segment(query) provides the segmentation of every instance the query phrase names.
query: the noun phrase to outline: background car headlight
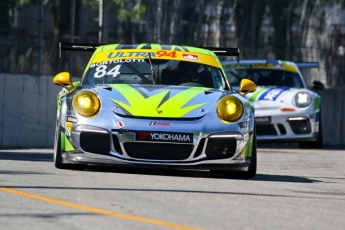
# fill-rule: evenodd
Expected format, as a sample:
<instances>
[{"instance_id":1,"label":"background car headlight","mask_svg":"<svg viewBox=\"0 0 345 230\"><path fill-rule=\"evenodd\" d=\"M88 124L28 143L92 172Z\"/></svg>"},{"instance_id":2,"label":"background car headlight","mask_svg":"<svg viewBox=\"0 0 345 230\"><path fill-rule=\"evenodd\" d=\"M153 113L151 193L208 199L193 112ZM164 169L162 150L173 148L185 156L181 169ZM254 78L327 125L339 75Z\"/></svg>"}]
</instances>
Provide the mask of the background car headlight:
<instances>
[{"instance_id":1,"label":"background car headlight","mask_svg":"<svg viewBox=\"0 0 345 230\"><path fill-rule=\"evenodd\" d=\"M294 102L297 107L307 107L311 102L312 101L311 96L309 93L305 92L300 92L296 94L294 98Z\"/></svg>"},{"instance_id":2,"label":"background car headlight","mask_svg":"<svg viewBox=\"0 0 345 230\"><path fill-rule=\"evenodd\" d=\"M93 93L89 91L81 91L83 92L79 92L74 98L73 101L73 105L75 109L79 114L84 116L89 117L93 116L97 114L100 108L100 102L97 96Z\"/></svg>"},{"instance_id":3,"label":"background car headlight","mask_svg":"<svg viewBox=\"0 0 345 230\"><path fill-rule=\"evenodd\" d=\"M243 105L241 101L236 97L232 96L224 96L219 102L217 108L217 113L220 118L225 121L230 122L234 122L240 119L243 113Z\"/></svg>"}]
</instances>

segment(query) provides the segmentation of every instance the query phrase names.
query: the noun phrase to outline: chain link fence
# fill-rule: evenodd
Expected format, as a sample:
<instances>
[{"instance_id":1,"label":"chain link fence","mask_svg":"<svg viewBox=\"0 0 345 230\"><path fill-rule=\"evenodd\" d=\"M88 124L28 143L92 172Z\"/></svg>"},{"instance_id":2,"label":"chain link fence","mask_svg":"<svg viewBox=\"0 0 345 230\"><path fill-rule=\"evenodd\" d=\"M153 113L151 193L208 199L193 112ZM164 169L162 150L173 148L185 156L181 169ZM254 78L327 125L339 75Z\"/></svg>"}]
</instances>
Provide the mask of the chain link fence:
<instances>
[{"instance_id":1,"label":"chain link fence","mask_svg":"<svg viewBox=\"0 0 345 230\"><path fill-rule=\"evenodd\" d=\"M71 55L65 51L59 59L58 46L59 41L70 42L72 34L73 42L136 43L151 42L199 46L214 46L239 47L241 51L241 58L272 59L281 59L299 62L306 61L318 61L320 65L319 69L303 70L307 84L311 85L312 80L320 80L325 83L328 88L343 88L345 84L345 52L343 46L343 35L345 27L344 15L344 9L337 0L332 1L284 0L203 0L196 1L188 0L122 0L120 5L114 5L112 0L102 0L108 2L106 10L101 11L94 5L85 3L93 1L75 0L71 1L65 0L57 1L49 0L43 4L43 17L40 16L40 4L14 4L10 11L0 13L0 73L5 73L38 75L53 75L62 71L70 71L73 76L81 76L91 53L75 52ZM103 17L103 27L99 26L99 20ZM75 1L75 9L70 5ZM2 11L7 10L1 5ZM72 69L68 66L72 62Z\"/></svg>"}]
</instances>

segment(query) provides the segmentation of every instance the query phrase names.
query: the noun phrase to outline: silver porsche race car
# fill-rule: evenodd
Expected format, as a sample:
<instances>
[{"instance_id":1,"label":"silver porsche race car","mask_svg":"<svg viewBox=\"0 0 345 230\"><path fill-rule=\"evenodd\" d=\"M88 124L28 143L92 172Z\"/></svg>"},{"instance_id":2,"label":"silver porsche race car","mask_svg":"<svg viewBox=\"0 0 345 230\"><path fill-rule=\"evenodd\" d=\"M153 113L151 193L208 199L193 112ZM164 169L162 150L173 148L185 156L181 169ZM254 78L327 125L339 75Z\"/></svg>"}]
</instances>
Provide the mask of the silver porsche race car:
<instances>
[{"instance_id":1,"label":"silver porsche race car","mask_svg":"<svg viewBox=\"0 0 345 230\"><path fill-rule=\"evenodd\" d=\"M70 168L88 165L97 165L151 167L206 170L248 178L256 176L256 138L254 120L254 107L243 95L256 91L256 86L252 81L245 79L240 83L238 93L233 92L215 51L222 55L239 55L238 49L211 50L193 47L171 45L149 44L130 45L116 44L99 45L64 43L60 43L61 50L94 51L80 81L72 83L69 72L58 73L52 82L63 87L57 98L57 117L54 154L54 163L57 168Z\"/></svg>"},{"instance_id":2,"label":"silver porsche race car","mask_svg":"<svg viewBox=\"0 0 345 230\"><path fill-rule=\"evenodd\" d=\"M279 141L298 142L300 148L322 148L323 144L322 140L321 113L321 99L316 91L324 88L324 84L318 81L314 81L312 90L308 89L299 68L309 68L318 67L318 63L313 62L307 63L296 63L287 61L275 60L241 60L240 62L228 61L223 61L222 63L228 75L228 80L235 90L239 87L239 82L244 79L251 79L258 87L256 92L247 94L246 98L255 105L255 114L257 138L259 142L275 142Z\"/></svg>"}]
</instances>

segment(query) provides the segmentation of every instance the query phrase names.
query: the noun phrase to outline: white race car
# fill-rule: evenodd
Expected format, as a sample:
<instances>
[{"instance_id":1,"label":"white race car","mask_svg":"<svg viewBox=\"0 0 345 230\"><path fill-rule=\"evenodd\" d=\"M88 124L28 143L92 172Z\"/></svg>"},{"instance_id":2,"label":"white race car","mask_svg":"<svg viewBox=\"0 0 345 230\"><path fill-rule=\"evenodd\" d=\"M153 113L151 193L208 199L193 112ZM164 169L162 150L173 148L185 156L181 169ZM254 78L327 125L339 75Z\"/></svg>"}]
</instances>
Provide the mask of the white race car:
<instances>
[{"instance_id":1,"label":"white race car","mask_svg":"<svg viewBox=\"0 0 345 230\"><path fill-rule=\"evenodd\" d=\"M323 143L322 139L321 118L321 98L315 91L324 89L324 84L319 81L314 81L312 90L308 89L299 68L304 67L318 67L318 62L304 63L298 63L276 60L243 60L239 61L223 61L222 64L228 75L228 79L233 89L237 90L240 81L245 78L253 81L258 87L254 93L250 93L245 96L250 102L254 103L255 109L255 114L257 138L258 141L283 141L298 142L300 148L322 148Z\"/></svg>"}]
</instances>

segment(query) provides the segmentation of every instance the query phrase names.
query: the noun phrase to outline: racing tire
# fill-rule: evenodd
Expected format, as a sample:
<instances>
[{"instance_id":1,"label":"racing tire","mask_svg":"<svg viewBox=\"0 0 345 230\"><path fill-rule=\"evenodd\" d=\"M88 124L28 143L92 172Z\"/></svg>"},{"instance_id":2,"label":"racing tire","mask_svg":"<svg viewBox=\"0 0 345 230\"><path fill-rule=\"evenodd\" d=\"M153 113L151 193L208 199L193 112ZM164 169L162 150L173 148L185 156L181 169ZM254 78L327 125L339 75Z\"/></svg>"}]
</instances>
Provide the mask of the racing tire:
<instances>
[{"instance_id":1,"label":"racing tire","mask_svg":"<svg viewBox=\"0 0 345 230\"><path fill-rule=\"evenodd\" d=\"M54 143L54 166L59 169L65 169L65 165L62 162L61 144L61 133L60 135L61 130L61 126L59 121L57 121L56 124L55 140Z\"/></svg>"},{"instance_id":2,"label":"racing tire","mask_svg":"<svg viewBox=\"0 0 345 230\"><path fill-rule=\"evenodd\" d=\"M323 147L323 139L322 124L321 113L320 111L319 130L317 138L317 140L312 142L300 142L298 143L298 147L302 149L322 149Z\"/></svg>"},{"instance_id":3,"label":"racing tire","mask_svg":"<svg viewBox=\"0 0 345 230\"><path fill-rule=\"evenodd\" d=\"M234 176L245 179L252 178L256 176L257 166L257 145L256 134L256 130L254 129L252 149L252 155L250 159L250 163L247 171L242 171L236 172Z\"/></svg>"},{"instance_id":4,"label":"racing tire","mask_svg":"<svg viewBox=\"0 0 345 230\"><path fill-rule=\"evenodd\" d=\"M254 127L253 136L252 151L252 155L249 160L250 160L250 163L247 171L226 171L212 170L211 173L212 174L216 175L221 174L225 175L226 178L237 179L247 179L252 178L256 176L257 166L257 148L256 131Z\"/></svg>"},{"instance_id":5,"label":"racing tire","mask_svg":"<svg viewBox=\"0 0 345 230\"><path fill-rule=\"evenodd\" d=\"M54 146L54 166L59 169L64 169L79 170L83 170L85 169L85 165L75 164L64 164L62 159L61 142L61 125L59 121L57 121L56 128Z\"/></svg>"}]
</instances>

